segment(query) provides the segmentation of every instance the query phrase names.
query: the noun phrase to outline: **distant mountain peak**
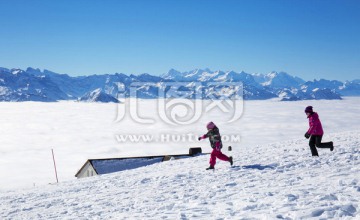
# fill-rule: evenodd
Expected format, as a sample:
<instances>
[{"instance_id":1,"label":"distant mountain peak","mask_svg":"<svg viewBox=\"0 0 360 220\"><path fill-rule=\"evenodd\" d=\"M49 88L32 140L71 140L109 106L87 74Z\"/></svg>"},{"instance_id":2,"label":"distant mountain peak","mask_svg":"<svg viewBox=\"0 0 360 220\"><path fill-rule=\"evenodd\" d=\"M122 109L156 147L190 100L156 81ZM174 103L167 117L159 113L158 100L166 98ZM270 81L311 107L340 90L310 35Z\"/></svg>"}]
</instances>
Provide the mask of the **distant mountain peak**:
<instances>
[{"instance_id":1,"label":"distant mountain peak","mask_svg":"<svg viewBox=\"0 0 360 220\"><path fill-rule=\"evenodd\" d=\"M28 67L26 70L26 72L40 72L42 71L38 68L34 69L36 68Z\"/></svg>"},{"instance_id":2,"label":"distant mountain peak","mask_svg":"<svg viewBox=\"0 0 360 220\"><path fill-rule=\"evenodd\" d=\"M18 68L13 68L12 70L11 68L11 73L14 75L20 74L24 72L24 71Z\"/></svg>"},{"instance_id":3,"label":"distant mountain peak","mask_svg":"<svg viewBox=\"0 0 360 220\"><path fill-rule=\"evenodd\" d=\"M79 99L79 101L86 102L100 102L107 103L111 102L115 103L119 103L119 100L110 95L103 92L101 88L98 88L94 90L85 94L84 96Z\"/></svg>"}]
</instances>

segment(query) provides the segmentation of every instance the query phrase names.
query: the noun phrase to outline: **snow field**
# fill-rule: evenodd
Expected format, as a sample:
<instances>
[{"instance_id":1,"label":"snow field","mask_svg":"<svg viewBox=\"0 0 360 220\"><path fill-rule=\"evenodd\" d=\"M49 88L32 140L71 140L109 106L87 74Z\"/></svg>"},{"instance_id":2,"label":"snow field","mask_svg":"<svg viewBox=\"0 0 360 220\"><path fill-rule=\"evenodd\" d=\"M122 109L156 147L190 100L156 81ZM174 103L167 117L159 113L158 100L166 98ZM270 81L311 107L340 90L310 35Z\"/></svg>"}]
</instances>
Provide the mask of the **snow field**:
<instances>
[{"instance_id":1,"label":"snow field","mask_svg":"<svg viewBox=\"0 0 360 220\"><path fill-rule=\"evenodd\" d=\"M215 171L206 171L209 155L165 162L131 170L52 185L23 190L6 191L1 194L0 219L161 219L309 219L358 219L360 215L359 209L360 187L360 131L330 133L327 138L335 142L335 149L332 153L327 149L319 149L319 158L311 157L310 150L307 146L307 140L297 139L239 149L229 152L223 148L223 153L234 156L234 167L230 168L228 162L218 161Z\"/></svg>"}]
</instances>

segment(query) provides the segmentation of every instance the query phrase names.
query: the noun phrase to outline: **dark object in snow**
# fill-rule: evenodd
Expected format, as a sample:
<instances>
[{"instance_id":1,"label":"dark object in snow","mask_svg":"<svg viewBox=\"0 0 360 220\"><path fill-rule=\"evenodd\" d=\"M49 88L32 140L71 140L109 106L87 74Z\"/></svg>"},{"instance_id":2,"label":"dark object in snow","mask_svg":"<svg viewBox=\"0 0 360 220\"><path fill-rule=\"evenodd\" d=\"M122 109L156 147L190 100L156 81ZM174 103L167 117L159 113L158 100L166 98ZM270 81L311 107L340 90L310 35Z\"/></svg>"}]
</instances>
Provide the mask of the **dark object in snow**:
<instances>
[{"instance_id":1,"label":"dark object in snow","mask_svg":"<svg viewBox=\"0 0 360 220\"><path fill-rule=\"evenodd\" d=\"M202 153L202 149L199 147L195 148L190 148L189 151L189 155L194 156L192 155L201 154Z\"/></svg>"}]
</instances>

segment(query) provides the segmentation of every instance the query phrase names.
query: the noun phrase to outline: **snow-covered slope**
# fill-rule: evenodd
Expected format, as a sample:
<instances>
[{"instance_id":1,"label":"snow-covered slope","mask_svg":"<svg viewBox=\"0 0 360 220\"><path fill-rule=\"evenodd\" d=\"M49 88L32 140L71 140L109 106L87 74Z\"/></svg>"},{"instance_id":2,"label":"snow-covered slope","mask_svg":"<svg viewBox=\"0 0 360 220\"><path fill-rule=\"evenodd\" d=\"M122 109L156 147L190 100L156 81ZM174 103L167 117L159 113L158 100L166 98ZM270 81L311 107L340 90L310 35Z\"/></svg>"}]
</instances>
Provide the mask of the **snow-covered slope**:
<instances>
[{"instance_id":1,"label":"snow-covered slope","mask_svg":"<svg viewBox=\"0 0 360 220\"><path fill-rule=\"evenodd\" d=\"M323 149L319 149L320 158L312 158L305 139L291 140L248 148L234 149L233 153L223 150L227 154L233 156L235 161L234 167L230 168L228 162L219 161L215 171L204 171L208 164L208 155L159 163L145 167L94 177L24 190L2 192L0 196L0 219L107 219L111 218L118 219L311 219L360 219L360 131L352 131L328 135L327 139L334 141L336 147L333 152Z\"/></svg>"}]
</instances>

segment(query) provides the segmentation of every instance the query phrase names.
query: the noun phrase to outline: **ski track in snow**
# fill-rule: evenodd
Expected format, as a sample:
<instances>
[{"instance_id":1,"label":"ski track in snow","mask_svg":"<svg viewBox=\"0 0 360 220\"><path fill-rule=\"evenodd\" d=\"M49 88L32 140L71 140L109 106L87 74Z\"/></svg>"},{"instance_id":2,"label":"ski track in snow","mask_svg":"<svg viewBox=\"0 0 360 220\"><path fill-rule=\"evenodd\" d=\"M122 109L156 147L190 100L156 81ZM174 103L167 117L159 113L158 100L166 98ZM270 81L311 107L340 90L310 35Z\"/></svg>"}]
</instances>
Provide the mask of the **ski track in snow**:
<instances>
[{"instance_id":1,"label":"ski track in snow","mask_svg":"<svg viewBox=\"0 0 360 220\"><path fill-rule=\"evenodd\" d=\"M229 152L223 149L224 153L234 157L234 167L231 168L227 162L218 161L215 171L206 171L209 155L203 155L198 157L169 161L131 170L40 187L29 189L6 191L1 193L0 218L5 219L163 219L325 219L360 219L359 203L360 193L360 131L328 134L328 138L335 142L335 149L332 153L327 149L318 149L320 158L312 158L306 140L291 140Z\"/></svg>"}]
</instances>

